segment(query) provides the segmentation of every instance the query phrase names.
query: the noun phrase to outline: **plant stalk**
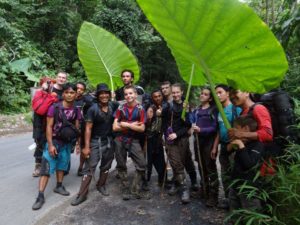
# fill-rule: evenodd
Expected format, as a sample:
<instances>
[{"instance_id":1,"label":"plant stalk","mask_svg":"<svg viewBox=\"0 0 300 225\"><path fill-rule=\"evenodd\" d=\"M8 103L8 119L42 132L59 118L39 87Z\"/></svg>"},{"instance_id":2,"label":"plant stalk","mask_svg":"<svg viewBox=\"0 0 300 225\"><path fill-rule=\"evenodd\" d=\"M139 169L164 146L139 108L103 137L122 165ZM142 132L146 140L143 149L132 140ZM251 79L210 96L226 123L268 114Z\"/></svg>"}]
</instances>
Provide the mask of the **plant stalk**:
<instances>
[{"instance_id":1,"label":"plant stalk","mask_svg":"<svg viewBox=\"0 0 300 225\"><path fill-rule=\"evenodd\" d=\"M182 119L185 120L186 110L187 106L188 108L188 103L189 99L190 91L192 85L192 81L194 74L194 64L192 64L191 73L190 75L188 87L185 100L184 101L184 102L183 106L184 104L183 110L181 116Z\"/></svg>"}]
</instances>

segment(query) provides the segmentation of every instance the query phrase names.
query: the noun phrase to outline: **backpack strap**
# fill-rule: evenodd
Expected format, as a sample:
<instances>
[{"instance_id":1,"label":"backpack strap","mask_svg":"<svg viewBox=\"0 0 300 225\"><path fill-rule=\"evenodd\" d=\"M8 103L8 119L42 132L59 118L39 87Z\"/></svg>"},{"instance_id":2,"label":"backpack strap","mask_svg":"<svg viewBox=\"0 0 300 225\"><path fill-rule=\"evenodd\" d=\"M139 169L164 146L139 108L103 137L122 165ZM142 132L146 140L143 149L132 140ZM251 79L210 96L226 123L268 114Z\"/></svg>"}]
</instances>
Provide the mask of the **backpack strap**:
<instances>
[{"instance_id":1,"label":"backpack strap","mask_svg":"<svg viewBox=\"0 0 300 225\"><path fill-rule=\"evenodd\" d=\"M260 105L260 103L256 102L258 103L255 103L250 107L248 113L246 114L252 117L253 117L253 111L256 105Z\"/></svg>"},{"instance_id":2,"label":"backpack strap","mask_svg":"<svg viewBox=\"0 0 300 225\"><path fill-rule=\"evenodd\" d=\"M232 117L230 123L232 127L233 125L233 123L234 119L238 117L237 108L233 103L232 105Z\"/></svg>"}]
</instances>

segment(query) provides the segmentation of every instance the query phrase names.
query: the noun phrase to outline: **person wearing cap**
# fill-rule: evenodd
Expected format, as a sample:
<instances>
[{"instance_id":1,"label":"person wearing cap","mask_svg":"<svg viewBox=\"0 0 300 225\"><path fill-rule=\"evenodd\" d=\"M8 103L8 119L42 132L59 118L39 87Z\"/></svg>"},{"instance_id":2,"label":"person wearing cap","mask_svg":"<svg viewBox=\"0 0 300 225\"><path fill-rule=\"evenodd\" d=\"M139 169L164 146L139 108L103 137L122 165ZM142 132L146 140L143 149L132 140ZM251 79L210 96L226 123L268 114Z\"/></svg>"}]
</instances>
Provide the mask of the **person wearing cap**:
<instances>
[{"instance_id":1,"label":"person wearing cap","mask_svg":"<svg viewBox=\"0 0 300 225\"><path fill-rule=\"evenodd\" d=\"M83 176L80 188L76 198L72 200L71 205L75 206L80 204L86 200L90 183L97 165L100 160L100 174L99 179L96 185L97 189L102 195L107 196L109 195L105 186L108 175L108 173L114 158L114 149L112 127L114 119L113 115L119 104L111 101L111 92L106 84L101 83L97 85L96 93L97 103L94 104L88 109L85 121L86 122L84 139L85 139L85 145L82 152L86 159L82 172Z\"/></svg>"}]
</instances>

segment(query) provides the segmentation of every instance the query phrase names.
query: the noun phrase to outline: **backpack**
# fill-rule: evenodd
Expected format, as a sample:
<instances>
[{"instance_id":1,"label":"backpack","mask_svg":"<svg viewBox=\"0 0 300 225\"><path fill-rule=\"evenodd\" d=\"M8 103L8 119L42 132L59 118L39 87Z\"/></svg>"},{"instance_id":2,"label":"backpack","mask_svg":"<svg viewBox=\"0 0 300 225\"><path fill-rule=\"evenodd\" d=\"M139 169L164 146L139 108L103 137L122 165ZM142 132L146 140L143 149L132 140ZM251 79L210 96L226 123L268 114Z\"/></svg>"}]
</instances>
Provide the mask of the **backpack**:
<instances>
[{"instance_id":1,"label":"backpack","mask_svg":"<svg viewBox=\"0 0 300 225\"><path fill-rule=\"evenodd\" d=\"M32 107L33 111L39 115L46 115L47 112L49 107L54 103L58 101L56 95L52 95L52 94L47 92L43 90L37 90L32 100Z\"/></svg>"},{"instance_id":2,"label":"backpack","mask_svg":"<svg viewBox=\"0 0 300 225\"><path fill-rule=\"evenodd\" d=\"M268 110L270 114L271 118L273 133L273 138L276 143L282 147L283 147L287 144L287 140L290 141L296 141L297 139L294 132L292 127L295 123L296 119L294 112L295 105L291 97L284 91L279 90L277 91L272 91L267 93L260 96L258 100L254 105L250 107L248 114L252 114L254 107L259 104L264 105Z\"/></svg>"},{"instance_id":3,"label":"backpack","mask_svg":"<svg viewBox=\"0 0 300 225\"><path fill-rule=\"evenodd\" d=\"M64 109L62 105L58 103L54 105L54 121L59 121L59 115L61 115L62 120L62 124L57 133L57 137L61 140L66 143L72 143L80 136L80 132L79 131L75 126L74 124L68 121L66 116L64 112ZM76 118L79 112L80 113L78 108L76 107L74 107L74 109L76 113Z\"/></svg>"}]
</instances>

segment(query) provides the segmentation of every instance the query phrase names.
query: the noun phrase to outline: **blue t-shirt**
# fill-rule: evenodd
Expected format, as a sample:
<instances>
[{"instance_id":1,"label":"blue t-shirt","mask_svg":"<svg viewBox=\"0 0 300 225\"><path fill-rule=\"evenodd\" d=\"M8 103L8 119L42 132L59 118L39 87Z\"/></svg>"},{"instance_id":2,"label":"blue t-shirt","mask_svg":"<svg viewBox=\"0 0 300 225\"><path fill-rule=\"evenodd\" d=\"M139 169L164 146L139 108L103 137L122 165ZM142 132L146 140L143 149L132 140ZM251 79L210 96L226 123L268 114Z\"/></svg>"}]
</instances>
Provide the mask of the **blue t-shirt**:
<instances>
[{"instance_id":1,"label":"blue t-shirt","mask_svg":"<svg viewBox=\"0 0 300 225\"><path fill-rule=\"evenodd\" d=\"M229 105L224 108L223 107L226 116L230 124L232 125L234 119L238 116L239 116L242 110L240 107L234 107L236 109L233 109L233 104L231 102ZM218 120L219 128L220 138L220 142L224 143L228 143L229 141L229 140L226 127L225 126L222 118L221 117L220 113L218 113ZM233 110L236 110L236 112L233 112Z\"/></svg>"}]
</instances>

